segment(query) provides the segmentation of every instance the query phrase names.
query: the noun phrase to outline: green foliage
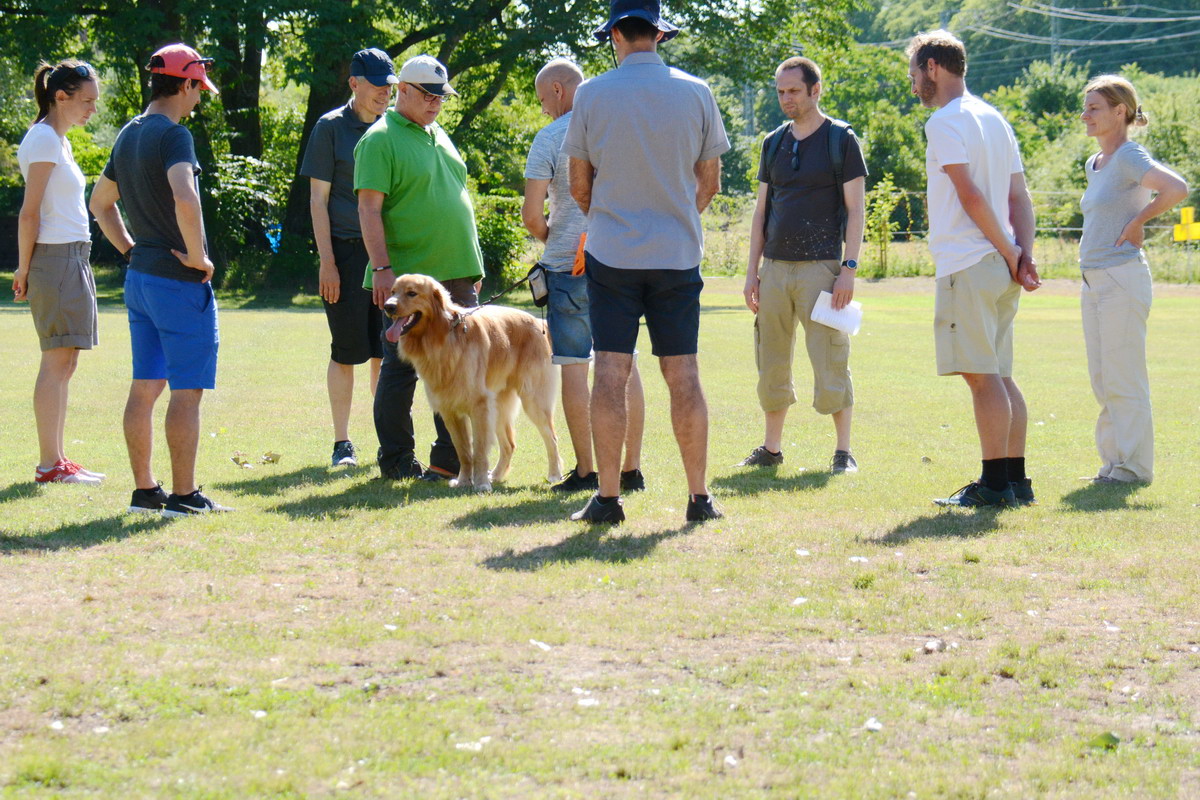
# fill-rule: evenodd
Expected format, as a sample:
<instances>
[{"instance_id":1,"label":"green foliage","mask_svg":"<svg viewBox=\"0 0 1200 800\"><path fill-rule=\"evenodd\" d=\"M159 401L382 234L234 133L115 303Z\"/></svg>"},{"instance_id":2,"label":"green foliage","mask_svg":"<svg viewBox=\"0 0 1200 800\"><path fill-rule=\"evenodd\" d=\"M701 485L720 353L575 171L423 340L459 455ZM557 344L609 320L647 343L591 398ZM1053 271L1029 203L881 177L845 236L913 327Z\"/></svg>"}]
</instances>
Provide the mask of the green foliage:
<instances>
[{"instance_id":1,"label":"green foliage","mask_svg":"<svg viewBox=\"0 0 1200 800\"><path fill-rule=\"evenodd\" d=\"M904 195L896 187L890 174L885 174L866 195L865 224L865 236L872 259L865 264L862 273L864 277L886 277L888 273L888 252L893 237L899 226L894 217Z\"/></svg>"},{"instance_id":2,"label":"green foliage","mask_svg":"<svg viewBox=\"0 0 1200 800\"><path fill-rule=\"evenodd\" d=\"M521 219L521 198L493 195L475 195L473 199L480 246L483 255L485 271L485 293L497 292L522 277L525 269L519 261L528 243L528 237Z\"/></svg>"},{"instance_id":3,"label":"green foliage","mask_svg":"<svg viewBox=\"0 0 1200 800\"><path fill-rule=\"evenodd\" d=\"M240 155L225 155L217 158L206 210L211 223L207 232L210 252L218 266L217 281L228 279L239 288L250 288L258 285L265 273L265 250L264 227L274 220L286 199L292 176L291 166ZM258 258L249 257L248 250L256 250L262 255ZM247 220L253 220L256 224L248 225Z\"/></svg>"}]
</instances>

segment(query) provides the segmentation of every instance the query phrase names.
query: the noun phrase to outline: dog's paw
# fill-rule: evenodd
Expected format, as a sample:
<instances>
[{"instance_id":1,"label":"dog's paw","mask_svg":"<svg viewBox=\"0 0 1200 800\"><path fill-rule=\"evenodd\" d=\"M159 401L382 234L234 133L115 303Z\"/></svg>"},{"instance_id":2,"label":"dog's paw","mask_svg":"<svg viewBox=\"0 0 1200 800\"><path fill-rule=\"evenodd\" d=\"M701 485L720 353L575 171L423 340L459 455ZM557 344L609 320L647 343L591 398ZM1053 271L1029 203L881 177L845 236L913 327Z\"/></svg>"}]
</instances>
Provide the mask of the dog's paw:
<instances>
[{"instance_id":1,"label":"dog's paw","mask_svg":"<svg viewBox=\"0 0 1200 800\"><path fill-rule=\"evenodd\" d=\"M481 482L474 485L475 492L480 493L488 493L492 492L493 488L491 482Z\"/></svg>"},{"instance_id":2,"label":"dog's paw","mask_svg":"<svg viewBox=\"0 0 1200 800\"><path fill-rule=\"evenodd\" d=\"M552 484L558 484L563 480L563 476L560 472L549 474L547 479L548 483Z\"/></svg>"},{"instance_id":3,"label":"dog's paw","mask_svg":"<svg viewBox=\"0 0 1200 800\"><path fill-rule=\"evenodd\" d=\"M469 487L473 484L470 479L459 477L449 480L449 486L452 488L465 488Z\"/></svg>"}]
</instances>

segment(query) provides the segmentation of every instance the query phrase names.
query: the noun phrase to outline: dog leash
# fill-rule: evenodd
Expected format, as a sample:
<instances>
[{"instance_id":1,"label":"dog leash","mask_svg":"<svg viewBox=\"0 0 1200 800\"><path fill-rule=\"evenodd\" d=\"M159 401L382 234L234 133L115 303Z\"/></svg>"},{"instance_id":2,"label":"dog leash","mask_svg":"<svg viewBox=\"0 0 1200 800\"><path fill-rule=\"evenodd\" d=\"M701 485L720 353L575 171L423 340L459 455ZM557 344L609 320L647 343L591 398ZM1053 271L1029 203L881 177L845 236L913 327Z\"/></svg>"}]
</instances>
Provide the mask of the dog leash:
<instances>
[{"instance_id":1,"label":"dog leash","mask_svg":"<svg viewBox=\"0 0 1200 800\"><path fill-rule=\"evenodd\" d=\"M457 315L451 325L451 330L455 329L460 323L464 325L464 332L466 329L466 318L486 306L491 304L495 301L529 280L530 276L528 274L502 290L496 293L487 300L479 304L475 307ZM544 310L542 313L543 329L543 334L548 335L545 324Z\"/></svg>"}]
</instances>

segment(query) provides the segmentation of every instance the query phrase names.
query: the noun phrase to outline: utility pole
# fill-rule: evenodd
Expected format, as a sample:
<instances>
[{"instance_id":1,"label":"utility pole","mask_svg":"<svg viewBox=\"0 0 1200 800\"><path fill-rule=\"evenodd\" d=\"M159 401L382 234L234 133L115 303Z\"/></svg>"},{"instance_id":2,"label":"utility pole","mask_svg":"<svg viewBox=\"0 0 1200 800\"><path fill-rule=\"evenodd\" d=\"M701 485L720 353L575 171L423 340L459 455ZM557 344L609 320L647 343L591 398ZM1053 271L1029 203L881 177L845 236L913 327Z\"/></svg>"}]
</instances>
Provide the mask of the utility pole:
<instances>
[{"instance_id":1,"label":"utility pole","mask_svg":"<svg viewBox=\"0 0 1200 800\"><path fill-rule=\"evenodd\" d=\"M1051 31L1050 35L1051 41L1051 64L1057 66L1059 61L1060 23L1061 21L1057 14L1057 0L1050 0L1050 21Z\"/></svg>"}]
</instances>

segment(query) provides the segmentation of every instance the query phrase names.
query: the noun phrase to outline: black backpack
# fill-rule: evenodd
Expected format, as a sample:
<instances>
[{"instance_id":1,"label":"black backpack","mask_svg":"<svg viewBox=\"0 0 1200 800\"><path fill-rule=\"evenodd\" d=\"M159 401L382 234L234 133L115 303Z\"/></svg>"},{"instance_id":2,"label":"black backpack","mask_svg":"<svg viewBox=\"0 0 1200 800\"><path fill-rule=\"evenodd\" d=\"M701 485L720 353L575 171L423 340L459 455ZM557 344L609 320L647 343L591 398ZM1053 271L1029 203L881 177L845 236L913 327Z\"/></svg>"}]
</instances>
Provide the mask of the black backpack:
<instances>
[{"instance_id":1,"label":"black backpack","mask_svg":"<svg viewBox=\"0 0 1200 800\"><path fill-rule=\"evenodd\" d=\"M853 132L849 123L830 117L831 125L828 138L828 151L836 186L840 188L844 183L844 162L846 141ZM767 166L767 175L770 176L770 170L774 163L785 134L791 123L784 123L769 134L765 140L764 162ZM837 213L843 242L845 238L847 211L846 213L843 191L837 191ZM764 219L764 236L768 222L774 188L769 180Z\"/></svg>"}]
</instances>

